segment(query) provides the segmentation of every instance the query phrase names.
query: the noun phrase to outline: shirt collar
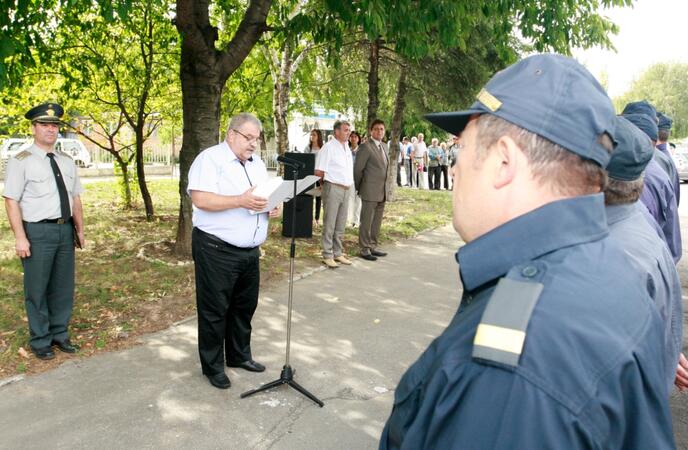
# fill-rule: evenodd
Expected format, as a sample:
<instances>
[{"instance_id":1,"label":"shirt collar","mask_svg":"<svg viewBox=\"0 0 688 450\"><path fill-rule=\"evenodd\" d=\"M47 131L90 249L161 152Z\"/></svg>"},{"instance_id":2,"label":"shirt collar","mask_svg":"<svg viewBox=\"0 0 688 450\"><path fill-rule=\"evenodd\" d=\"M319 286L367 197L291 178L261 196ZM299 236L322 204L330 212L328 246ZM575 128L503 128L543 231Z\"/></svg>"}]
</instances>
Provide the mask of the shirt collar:
<instances>
[{"instance_id":1,"label":"shirt collar","mask_svg":"<svg viewBox=\"0 0 688 450\"><path fill-rule=\"evenodd\" d=\"M220 145L225 147L224 148L226 149L230 156L230 162L232 162L235 160L241 164L242 162L236 155L233 151L225 139L224 139ZM253 156L247 160L244 164L247 162L252 162L253 160Z\"/></svg>"},{"instance_id":2,"label":"shirt collar","mask_svg":"<svg viewBox=\"0 0 688 450\"><path fill-rule=\"evenodd\" d=\"M375 139L371 137L371 139L374 143L376 147L382 146L381 145L382 142Z\"/></svg>"},{"instance_id":3,"label":"shirt collar","mask_svg":"<svg viewBox=\"0 0 688 450\"><path fill-rule=\"evenodd\" d=\"M37 156L44 159L47 158L48 152L39 147L34 143L32 143L32 145L26 149L29 151L35 156ZM57 154L54 150L54 145L53 148L53 153Z\"/></svg>"},{"instance_id":4,"label":"shirt collar","mask_svg":"<svg viewBox=\"0 0 688 450\"><path fill-rule=\"evenodd\" d=\"M665 141L664 143L660 143L656 145L656 148L663 151L667 151L667 144Z\"/></svg>"},{"instance_id":5,"label":"shirt collar","mask_svg":"<svg viewBox=\"0 0 688 450\"><path fill-rule=\"evenodd\" d=\"M610 226L619 222L633 215L636 210L637 203L633 202L635 203L627 204L609 205L605 207L607 219L607 224Z\"/></svg>"},{"instance_id":6,"label":"shirt collar","mask_svg":"<svg viewBox=\"0 0 688 450\"><path fill-rule=\"evenodd\" d=\"M460 266L460 273L465 290L470 291L505 274L514 266L523 262L532 260L558 249L600 239L608 234L604 205L603 193L566 199L552 202L514 219L494 229L459 249L455 257Z\"/></svg>"}]
</instances>

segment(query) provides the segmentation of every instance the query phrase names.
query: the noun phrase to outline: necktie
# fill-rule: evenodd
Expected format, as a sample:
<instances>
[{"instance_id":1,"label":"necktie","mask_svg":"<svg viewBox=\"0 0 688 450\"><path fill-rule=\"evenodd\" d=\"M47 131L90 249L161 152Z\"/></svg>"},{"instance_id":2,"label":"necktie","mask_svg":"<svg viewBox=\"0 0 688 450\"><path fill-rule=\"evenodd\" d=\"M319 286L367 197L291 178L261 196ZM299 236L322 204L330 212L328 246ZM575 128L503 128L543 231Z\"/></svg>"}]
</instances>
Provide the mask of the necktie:
<instances>
[{"instance_id":1,"label":"necktie","mask_svg":"<svg viewBox=\"0 0 688 450\"><path fill-rule=\"evenodd\" d=\"M61 218L66 221L71 218L71 214L68 195L66 187L64 181L57 163L55 157L54 153L46 153L50 160L50 164L55 178L59 194L61 214Z\"/></svg>"},{"instance_id":2,"label":"necktie","mask_svg":"<svg viewBox=\"0 0 688 450\"><path fill-rule=\"evenodd\" d=\"M387 157L386 153L383 149L381 145L382 144L378 144L378 148L380 151L383 157L383 161L384 160L386 164L387 162Z\"/></svg>"}]
</instances>

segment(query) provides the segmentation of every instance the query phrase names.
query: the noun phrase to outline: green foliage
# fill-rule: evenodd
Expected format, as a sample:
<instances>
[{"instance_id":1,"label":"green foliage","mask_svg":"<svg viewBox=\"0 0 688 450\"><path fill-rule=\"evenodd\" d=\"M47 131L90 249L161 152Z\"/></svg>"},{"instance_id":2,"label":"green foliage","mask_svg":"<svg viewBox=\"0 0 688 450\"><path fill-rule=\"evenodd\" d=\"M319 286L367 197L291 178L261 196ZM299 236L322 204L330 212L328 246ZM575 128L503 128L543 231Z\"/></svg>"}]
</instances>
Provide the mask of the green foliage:
<instances>
[{"instance_id":1,"label":"green foliage","mask_svg":"<svg viewBox=\"0 0 688 450\"><path fill-rule=\"evenodd\" d=\"M674 120L672 132L672 138L680 138L688 136L688 64L682 63L658 63L645 70L632 84L629 90L621 96L613 99L618 112L623 110L624 106L631 101L647 100L655 106L657 110L669 116Z\"/></svg>"},{"instance_id":2,"label":"green foliage","mask_svg":"<svg viewBox=\"0 0 688 450\"><path fill-rule=\"evenodd\" d=\"M0 11L0 89L10 86L20 86L24 75L27 70L32 70L39 66L39 61L49 61L54 34L60 23L56 11L67 10L71 12L73 17L77 17L84 11L92 9L108 23L114 23L119 20L126 18L131 6L132 0L97 0L93 2L81 0L5 0Z\"/></svg>"}]
</instances>

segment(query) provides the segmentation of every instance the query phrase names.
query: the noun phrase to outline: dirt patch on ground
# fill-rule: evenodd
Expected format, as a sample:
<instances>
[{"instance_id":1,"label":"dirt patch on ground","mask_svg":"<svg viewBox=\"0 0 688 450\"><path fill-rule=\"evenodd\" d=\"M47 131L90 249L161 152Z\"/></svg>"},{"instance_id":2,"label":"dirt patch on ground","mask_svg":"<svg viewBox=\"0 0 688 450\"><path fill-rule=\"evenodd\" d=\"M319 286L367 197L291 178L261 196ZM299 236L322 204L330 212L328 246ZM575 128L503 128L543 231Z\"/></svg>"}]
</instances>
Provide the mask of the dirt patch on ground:
<instances>
[{"instance_id":1,"label":"dirt patch on ground","mask_svg":"<svg viewBox=\"0 0 688 450\"><path fill-rule=\"evenodd\" d=\"M114 316L105 315L89 325L88 333L80 331L80 323L70 323L70 330L73 340L82 342L80 350L77 354L66 354L55 349L56 358L46 361L38 360L29 350L28 346L22 347L19 352L24 365L24 373L29 375L38 374L54 368L69 360L80 360L102 353L127 349L140 344L140 336L164 330L176 323L194 316L196 311L193 283L185 288L189 295L177 296L168 296L131 302L125 313ZM287 280L289 271L289 258L272 258L269 263L261 262L261 292L277 286ZM171 265L189 264L189 261L179 261L173 253L171 241L160 241L144 245L142 258L156 261ZM296 260L295 277L301 277L321 268L319 264L309 259ZM0 379L16 375L15 365L0 368ZM113 326L114 322L131 324L129 327ZM0 335L0 351L2 351L3 335Z\"/></svg>"}]
</instances>

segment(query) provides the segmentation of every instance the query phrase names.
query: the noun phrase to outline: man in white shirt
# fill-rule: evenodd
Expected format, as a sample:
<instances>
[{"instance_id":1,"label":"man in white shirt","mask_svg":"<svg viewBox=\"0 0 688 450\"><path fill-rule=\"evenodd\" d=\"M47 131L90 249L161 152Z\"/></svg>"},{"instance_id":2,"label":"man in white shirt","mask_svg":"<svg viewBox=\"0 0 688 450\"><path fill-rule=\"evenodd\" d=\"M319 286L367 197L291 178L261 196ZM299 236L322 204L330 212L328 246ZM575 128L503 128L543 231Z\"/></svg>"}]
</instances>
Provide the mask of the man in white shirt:
<instances>
[{"instance_id":1,"label":"man in white shirt","mask_svg":"<svg viewBox=\"0 0 688 450\"><path fill-rule=\"evenodd\" d=\"M425 172L427 171L428 163L428 155L427 146L424 140L424 135L420 132L417 137L417 142L413 146L413 164L415 168L414 173L417 173L417 187L420 189L425 189Z\"/></svg>"},{"instance_id":2,"label":"man in white shirt","mask_svg":"<svg viewBox=\"0 0 688 450\"><path fill-rule=\"evenodd\" d=\"M195 266L199 354L203 373L216 388L227 389L231 384L224 371L225 360L228 367L236 367L255 372L263 372L265 367L253 360L250 346L251 320L257 306L260 276L259 260L260 252L259 247L268 236L268 216L275 217L280 213L277 208L269 213L255 213L267 207L267 199L253 195L254 187L268 179L266 167L258 156L254 154L261 131L261 122L251 114L241 113L231 119L224 142L200 152L194 161L189 172L187 191L193 201L193 216L192 249Z\"/></svg>"},{"instance_id":3,"label":"man in white shirt","mask_svg":"<svg viewBox=\"0 0 688 450\"><path fill-rule=\"evenodd\" d=\"M348 139L350 131L350 124L345 121L337 121L334 125L334 139L328 141L318 153L316 157L315 174L324 180L321 196L324 210L322 238L323 242L323 263L330 268L336 268L341 264L350 265L351 261L343 254L342 238L345 230L348 208L348 189L353 189L353 161L351 153L348 147Z\"/></svg>"}]
</instances>

